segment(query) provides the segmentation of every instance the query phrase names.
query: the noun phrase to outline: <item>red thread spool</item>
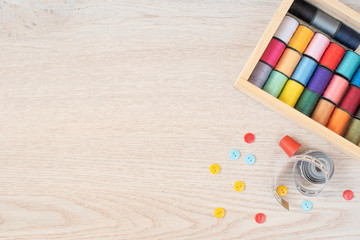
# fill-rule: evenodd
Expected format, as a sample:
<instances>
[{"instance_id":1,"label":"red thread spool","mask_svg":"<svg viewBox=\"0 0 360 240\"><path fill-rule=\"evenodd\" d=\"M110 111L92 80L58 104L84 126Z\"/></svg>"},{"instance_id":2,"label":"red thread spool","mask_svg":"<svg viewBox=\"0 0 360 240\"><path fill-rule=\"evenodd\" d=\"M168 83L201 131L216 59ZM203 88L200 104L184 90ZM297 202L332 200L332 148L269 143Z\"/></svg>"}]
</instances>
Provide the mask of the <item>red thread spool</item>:
<instances>
[{"instance_id":1,"label":"red thread spool","mask_svg":"<svg viewBox=\"0 0 360 240\"><path fill-rule=\"evenodd\" d=\"M263 54L261 58L261 60L267 63L273 67L275 67L277 63L280 58L286 47L286 45L282 42L274 38L270 41L270 42Z\"/></svg>"},{"instance_id":2,"label":"red thread spool","mask_svg":"<svg viewBox=\"0 0 360 240\"><path fill-rule=\"evenodd\" d=\"M355 86L351 85L350 86L343 99L341 102L340 107L341 108L347 111L352 115L354 115L358 108L360 104L360 89Z\"/></svg>"},{"instance_id":3,"label":"red thread spool","mask_svg":"<svg viewBox=\"0 0 360 240\"><path fill-rule=\"evenodd\" d=\"M333 71L335 71L335 70L341 61L345 53L345 49L339 45L335 43L330 43L329 47L327 49L321 59L320 62L321 65L325 66Z\"/></svg>"}]
</instances>

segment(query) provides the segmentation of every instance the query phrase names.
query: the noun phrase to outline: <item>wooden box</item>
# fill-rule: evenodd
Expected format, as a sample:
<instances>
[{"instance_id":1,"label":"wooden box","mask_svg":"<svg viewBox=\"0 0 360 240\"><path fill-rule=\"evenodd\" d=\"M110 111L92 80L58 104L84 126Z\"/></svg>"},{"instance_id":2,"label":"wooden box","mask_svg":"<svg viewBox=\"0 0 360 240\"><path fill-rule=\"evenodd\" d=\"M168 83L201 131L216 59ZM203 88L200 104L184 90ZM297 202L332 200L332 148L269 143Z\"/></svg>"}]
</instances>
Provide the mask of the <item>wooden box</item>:
<instances>
[{"instance_id":1,"label":"wooden box","mask_svg":"<svg viewBox=\"0 0 360 240\"><path fill-rule=\"evenodd\" d=\"M256 47L240 75L234 86L241 91L271 109L288 119L292 120L298 124L303 126L316 134L322 137L336 147L354 158L360 161L360 148L346 139L330 130L312 119L286 104L251 83L247 81L261 57L280 24L290 8L294 0L283 0L279 8ZM348 25L355 30L360 32L360 14L336 0L306 0L310 3L324 12Z\"/></svg>"}]
</instances>

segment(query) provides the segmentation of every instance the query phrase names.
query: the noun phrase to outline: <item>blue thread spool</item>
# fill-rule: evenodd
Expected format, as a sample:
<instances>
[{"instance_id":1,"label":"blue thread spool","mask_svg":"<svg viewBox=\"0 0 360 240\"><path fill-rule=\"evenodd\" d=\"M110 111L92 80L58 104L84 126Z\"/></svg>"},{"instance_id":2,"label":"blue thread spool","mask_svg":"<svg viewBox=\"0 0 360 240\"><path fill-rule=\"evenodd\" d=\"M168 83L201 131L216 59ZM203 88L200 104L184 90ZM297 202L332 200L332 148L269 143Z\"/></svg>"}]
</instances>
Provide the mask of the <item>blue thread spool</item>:
<instances>
[{"instance_id":1,"label":"blue thread spool","mask_svg":"<svg viewBox=\"0 0 360 240\"><path fill-rule=\"evenodd\" d=\"M352 79L351 84L352 84L360 88L360 68L358 68L355 74Z\"/></svg>"},{"instance_id":2,"label":"blue thread spool","mask_svg":"<svg viewBox=\"0 0 360 240\"><path fill-rule=\"evenodd\" d=\"M344 45L348 47L353 50L355 50L359 47L360 43L360 34L348 26L343 23L342 23L334 37L335 40Z\"/></svg>"},{"instance_id":3,"label":"blue thread spool","mask_svg":"<svg viewBox=\"0 0 360 240\"><path fill-rule=\"evenodd\" d=\"M273 96L277 98L280 94L284 86L288 79L287 76L286 76L280 72L275 70L273 70L270 75L263 88L263 90L267 92Z\"/></svg>"},{"instance_id":4,"label":"blue thread spool","mask_svg":"<svg viewBox=\"0 0 360 240\"><path fill-rule=\"evenodd\" d=\"M352 79L353 76L355 72L359 66L360 62L360 56L354 52L352 51L347 51L345 55L339 65L336 70L336 74L337 73L343 76L349 80Z\"/></svg>"},{"instance_id":5,"label":"blue thread spool","mask_svg":"<svg viewBox=\"0 0 360 240\"><path fill-rule=\"evenodd\" d=\"M312 75L317 66L317 62L312 59L308 57L304 56L296 68L291 78L302 84L304 86L306 86Z\"/></svg>"}]
</instances>

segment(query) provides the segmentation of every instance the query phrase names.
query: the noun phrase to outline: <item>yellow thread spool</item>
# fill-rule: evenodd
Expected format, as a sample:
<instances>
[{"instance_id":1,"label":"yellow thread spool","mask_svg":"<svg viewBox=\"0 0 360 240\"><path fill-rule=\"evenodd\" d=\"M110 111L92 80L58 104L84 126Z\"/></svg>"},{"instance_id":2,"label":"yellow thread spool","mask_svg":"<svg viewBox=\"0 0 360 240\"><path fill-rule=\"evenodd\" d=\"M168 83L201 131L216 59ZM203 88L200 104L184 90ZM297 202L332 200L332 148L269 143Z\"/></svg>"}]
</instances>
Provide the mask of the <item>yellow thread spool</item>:
<instances>
[{"instance_id":1,"label":"yellow thread spool","mask_svg":"<svg viewBox=\"0 0 360 240\"><path fill-rule=\"evenodd\" d=\"M278 71L282 73L288 77L290 77L294 71L301 58L301 54L294 50L289 48L287 48L284 52L278 63L275 68Z\"/></svg>"},{"instance_id":2,"label":"yellow thread spool","mask_svg":"<svg viewBox=\"0 0 360 240\"><path fill-rule=\"evenodd\" d=\"M300 25L297 29L290 41L288 45L290 47L295 49L301 53L302 54L303 54L314 35L314 32L306 26Z\"/></svg>"},{"instance_id":3,"label":"yellow thread spool","mask_svg":"<svg viewBox=\"0 0 360 240\"><path fill-rule=\"evenodd\" d=\"M294 107L302 93L304 89L304 86L297 82L293 80L288 80L284 88L279 97L279 101L280 100L285 103L292 107Z\"/></svg>"}]
</instances>

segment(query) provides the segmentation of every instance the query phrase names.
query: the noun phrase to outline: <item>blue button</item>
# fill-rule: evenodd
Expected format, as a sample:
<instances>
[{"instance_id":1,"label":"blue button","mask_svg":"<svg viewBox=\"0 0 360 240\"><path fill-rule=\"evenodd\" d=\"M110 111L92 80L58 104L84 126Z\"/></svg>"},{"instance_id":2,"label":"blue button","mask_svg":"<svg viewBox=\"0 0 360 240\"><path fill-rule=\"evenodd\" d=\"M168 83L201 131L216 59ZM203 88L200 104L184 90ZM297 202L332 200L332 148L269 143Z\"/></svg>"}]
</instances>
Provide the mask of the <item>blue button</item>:
<instances>
[{"instance_id":1,"label":"blue button","mask_svg":"<svg viewBox=\"0 0 360 240\"><path fill-rule=\"evenodd\" d=\"M247 154L245 157L245 162L250 165L254 164L255 162L255 156L252 154Z\"/></svg>"},{"instance_id":2,"label":"blue button","mask_svg":"<svg viewBox=\"0 0 360 240\"><path fill-rule=\"evenodd\" d=\"M240 152L236 149L232 149L234 150L231 150L229 155L232 160L238 160L240 157Z\"/></svg>"},{"instance_id":3,"label":"blue button","mask_svg":"<svg viewBox=\"0 0 360 240\"><path fill-rule=\"evenodd\" d=\"M305 211L310 211L312 208L312 203L310 201L306 200L302 202L302 209Z\"/></svg>"}]
</instances>

